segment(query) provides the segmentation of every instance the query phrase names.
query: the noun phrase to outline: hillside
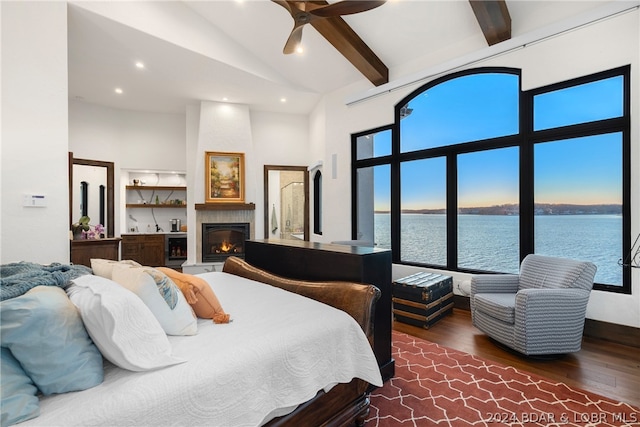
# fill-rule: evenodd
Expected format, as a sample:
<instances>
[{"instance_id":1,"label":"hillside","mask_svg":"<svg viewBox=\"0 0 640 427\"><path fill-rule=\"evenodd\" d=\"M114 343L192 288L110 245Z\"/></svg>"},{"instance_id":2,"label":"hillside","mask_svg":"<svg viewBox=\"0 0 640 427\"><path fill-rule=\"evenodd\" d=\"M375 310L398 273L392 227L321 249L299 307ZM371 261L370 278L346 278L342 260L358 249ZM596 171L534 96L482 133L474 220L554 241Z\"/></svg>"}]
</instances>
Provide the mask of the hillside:
<instances>
[{"instance_id":1,"label":"hillside","mask_svg":"<svg viewBox=\"0 0 640 427\"><path fill-rule=\"evenodd\" d=\"M605 204L587 205L565 204L549 204L542 203L534 205L535 215L620 215L622 212L622 205L618 204ZM473 207L459 208L458 213L464 215L519 215L519 205L515 204L505 204L485 207ZM401 213L414 214L442 214L446 213L446 209L418 209L414 210L404 209ZM376 211L376 213L387 213L390 211Z\"/></svg>"}]
</instances>

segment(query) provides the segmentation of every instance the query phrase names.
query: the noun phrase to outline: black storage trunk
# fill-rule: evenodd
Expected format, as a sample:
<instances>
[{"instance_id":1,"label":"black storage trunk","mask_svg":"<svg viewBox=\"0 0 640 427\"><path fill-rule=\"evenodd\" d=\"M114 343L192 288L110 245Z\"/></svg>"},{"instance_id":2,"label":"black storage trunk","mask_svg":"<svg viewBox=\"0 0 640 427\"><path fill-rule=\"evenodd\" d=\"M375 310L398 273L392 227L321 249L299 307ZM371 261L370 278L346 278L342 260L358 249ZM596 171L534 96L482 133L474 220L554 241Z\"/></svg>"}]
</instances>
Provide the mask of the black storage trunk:
<instances>
[{"instance_id":1,"label":"black storage trunk","mask_svg":"<svg viewBox=\"0 0 640 427\"><path fill-rule=\"evenodd\" d=\"M392 288L393 312L395 319L401 322L421 327L428 329L441 318L451 313L454 305L453 298L453 277L432 273L421 272L399 279L393 283Z\"/></svg>"}]
</instances>

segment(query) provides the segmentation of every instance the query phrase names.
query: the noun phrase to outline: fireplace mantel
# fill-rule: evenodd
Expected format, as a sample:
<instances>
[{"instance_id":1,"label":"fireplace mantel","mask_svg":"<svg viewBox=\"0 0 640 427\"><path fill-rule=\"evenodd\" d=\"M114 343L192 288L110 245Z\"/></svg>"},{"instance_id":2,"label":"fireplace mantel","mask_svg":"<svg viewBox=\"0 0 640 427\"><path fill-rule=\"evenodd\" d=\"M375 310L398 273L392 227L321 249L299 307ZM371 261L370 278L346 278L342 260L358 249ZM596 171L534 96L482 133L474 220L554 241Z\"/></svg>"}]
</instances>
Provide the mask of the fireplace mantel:
<instances>
[{"instance_id":1,"label":"fireplace mantel","mask_svg":"<svg viewBox=\"0 0 640 427\"><path fill-rule=\"evenodd\" d=\"M208 203L206 204L195 204L195 210L255 210L255 203Z\"/></svg>"}]
</instances>

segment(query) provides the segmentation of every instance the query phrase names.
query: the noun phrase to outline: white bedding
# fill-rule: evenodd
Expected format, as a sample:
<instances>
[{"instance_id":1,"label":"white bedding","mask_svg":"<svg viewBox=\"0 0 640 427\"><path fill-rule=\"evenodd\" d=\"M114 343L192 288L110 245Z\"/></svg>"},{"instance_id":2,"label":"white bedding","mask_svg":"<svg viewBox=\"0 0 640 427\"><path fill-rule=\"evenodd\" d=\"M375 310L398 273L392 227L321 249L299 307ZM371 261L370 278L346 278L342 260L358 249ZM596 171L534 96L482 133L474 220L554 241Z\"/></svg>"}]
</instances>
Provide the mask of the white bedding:
<instances>
[{"instance_id":1,"label":"white bedding","mask_svg":"<svg viewBox=\"0 0 640 427\"><path fill-rule=\"evenodd\" d=\"M101 385L85 391L40 398L41 415L20 425L58 426L89 425L123 426L127 425L243 426L256 426L294 409L297 405L310 399L321 389L327 390L337 383L345 383L356 377L378 386L382 385L379 368L367 339L355 320L342 311L286 291L222 272L201 274L208 281L233 321L229 324L215 324L209 320L199 319L197 336L169 336L175 356L187 359L185 363L150 372L131 372L116 367L105 361L105 380Z\"/></svg>"}]
</instances>

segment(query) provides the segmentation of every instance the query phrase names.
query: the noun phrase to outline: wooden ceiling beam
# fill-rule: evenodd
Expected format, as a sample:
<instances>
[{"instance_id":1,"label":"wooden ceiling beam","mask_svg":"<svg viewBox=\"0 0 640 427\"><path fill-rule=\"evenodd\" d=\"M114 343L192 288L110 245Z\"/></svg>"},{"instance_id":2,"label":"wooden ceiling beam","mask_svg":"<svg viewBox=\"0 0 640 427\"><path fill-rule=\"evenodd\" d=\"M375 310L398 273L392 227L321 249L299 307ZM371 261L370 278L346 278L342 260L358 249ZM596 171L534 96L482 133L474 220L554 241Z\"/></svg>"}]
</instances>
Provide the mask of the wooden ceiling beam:
<instances>
[{"instance_id":1,"label":"wooden ceiling beam","mask_svg":"<svg viewBox=\"0 0 640 427\"><path fill-rule=\"evenodd\" d=\"M368 79L377 87L388 82L388 68L380 59L343 19L339 17L333 17L329 18L312 20L311 25L328 41Z\"/></svg>"},{"instance_id":2,"label":"wooden ceiling beam","mask_svg":"<svg viewBox=\"0 0 640 427\"><path fill-rule=\"evenodd\" d=\"M323 14L314 15L312 11L322 9L330 4L325 0L296 1L286 0L271 0L286 9L291 15L295 23L294 29L285 46L284 53L292 53L295 47L293 44L299 43L301 37L302 25L310 24L368 79L377 87L388 82L388 68L348 24L339 16L327 16ZM338 4L332 3L334 13L351 14L362 10L363 5L366 9L380 6L385 1L343 1ZM335 11L335 6L340 6L340 11Z\"/></svg>"},{"instance_id":3,"label":"wooden ceiling beam","mask_svg":"<svg viewBox=\"0 0 640 427\"><path fill-rule=\"evenodd\" d=\"M468 0L471 6L478 22L489 45L493 45L511 38L511 18L505 0Z\"/></svg>"}]
</instances>

